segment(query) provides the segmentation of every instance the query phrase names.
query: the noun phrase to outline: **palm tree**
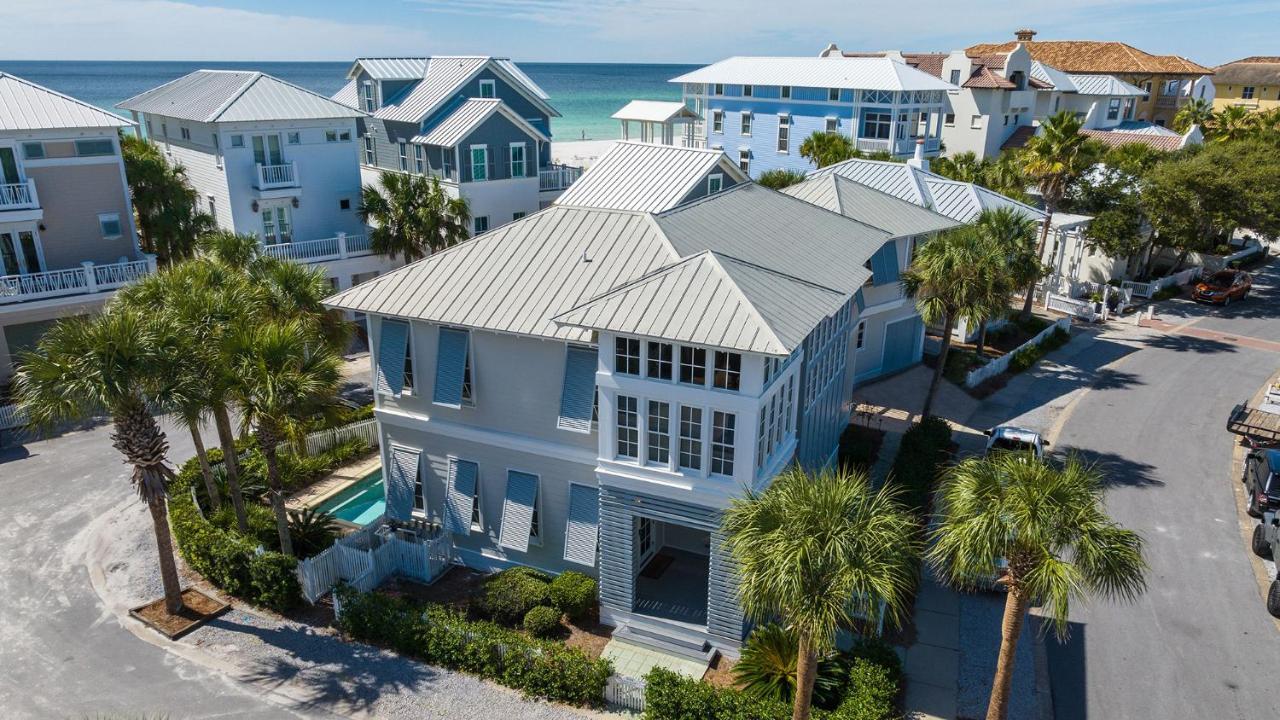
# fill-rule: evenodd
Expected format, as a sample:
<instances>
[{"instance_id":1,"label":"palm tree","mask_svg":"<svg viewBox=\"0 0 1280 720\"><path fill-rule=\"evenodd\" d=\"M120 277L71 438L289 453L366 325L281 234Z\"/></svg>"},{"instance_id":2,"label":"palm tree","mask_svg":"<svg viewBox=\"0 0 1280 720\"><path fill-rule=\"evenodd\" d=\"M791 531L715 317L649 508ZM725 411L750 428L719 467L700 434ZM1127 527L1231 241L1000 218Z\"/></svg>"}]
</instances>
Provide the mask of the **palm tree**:
<instances>
[{"instance_id":1,"label":"palm tree","mask_svg":"<svg viewBox=\"0 0 1280 720\"><path fill-rule=\"evenodd\" d=\"M1025 175L1036 184L1043 200L1046 214L1044 218L1035 257L1042 257L1055 212L1071 185L1078 177L1095 164L1101 153L1100 147L1081 133L1082 121L1069 111L1063 111L1046 119L1038 133L1030 138L1019 154ZM1035 288L1032 282L1027 287L1021 318L1030 317Z\"/></svg>"},{"instance_id":2,"label":"palm tree","mask_svg":"<svg viewBox=\"0 0 1280 720\"><path fill-rule=\"evenodd\" d=\"M1179 109L1173 120L1173 127L1180 133L1186 133L1194 126L1198 126L1203 129L1213 120L1213 108L1211 102L1202 98L1192 98Z\"/></svg>"},{"instance_id":3,"label":"palm tree","mask_svg":"<svg viewBox=\"0 0 1280 720\"><path fill-rule=\"evenodd\" d=\"M819 168L861 156L850 137L838 133L830 132L815 132L801 142L800 153L802 157L811 161Z\"/></svg>"},{"instance_id":4,"label":"palm tree","mask_svg":"<svg viewBox=\"0 0 1280 720\"><path fill-rule=\"evenodd\" d=\"M463 241L469 236L470 211L466 199L448 196L436 177L388 172L382 174L378 187L367 185L362 188L359 214L362 221L372 226L371 245L375 252L394 258L403 254L406 264Z\"/></svg>"},{"instance_id":5,"label":"palm tree","mask_svg":"<svg viewBox=\"0 0 1280 720\"><path fill-rule=\"evenodd\" d=\"M804 181L806 176L805 174L797 171L782 169L773 169L762 172L755 182L761 185L772 189L779 190Z\"/></svg>"},{"instance_id":6,"label":"palm tree","mask_svg":"<svg viewBox=\"0 0 1280 720\"><path fill-rule=\"evenodd\" d=\"M1042 265L1034 253L1036 221L1013 207L983 210L975 220L974 226L979 236L986 240L997 254L1005 269L1003 273L994 278L999 286L993 290L1003 296L998 310L1007 310L1009 299L1016 290L1038 280L1042 272ZM980 358L984 353L988 322L993 316L981 316L976 352Z\"/></svg>"},{"instance_id":7,"label":"palm tree","mask_svg":"<svg viewBox=\"0 0 1280 720\"><path fill-rule=\"evenodd\" d=\"M182 165L171 165L151 141L124 135L121 141L122 153L143 251L157 254L158 263L169 264L189 257L196 251L196 238L216 227L213 217L199 210L199 194L192 188Z\"/></svg>"},{"instance_id":8,"label":"palm tree","mask_svg":"<svg viewBox=\"0 0 1280 720\"><path fill-rule=\"evenodd\" d=\"M296 318L288 320L254 320L238 329L228 342L228 354L236 379L233 391L241 409L246 425L254 429L254 439L266 462L271 505L275 515L282 553L293 555L277 451L280 442L298 437L303 431L302 418L308 417L332 397L340 378L340 359L323 340L314 326Z\"/></svg>"},{"instance_id":9,"label":"palm tree","mask_svg":"<svg viewBox=\"0 0 1280 720\"><path fill-rule=\"evenodd\" d=\"M334 352L343 352L350 340L354 325L339 311L324 307L323 300L333 292L322 271L314 266L262 256L256 259L249 268L248 279L255 296L256 311L263 316L279 320L295 319L311 327Z\"/></svg>"},{"instance_id":10,"label":"palm tree","mask_svg":"<svg viewBox=\"0 0 1280 720\"><path fill-rule=\"evenodd\" d=\"M1001 287L1001 278L1005 272L1004 261L997 249L971 225L937 235L920 247L909 269L902 273L901 281L906 294L914 299L924 321L930 325L941 323L943 330L940 353L922 410L924 417L929 415L947 361L955 325L960 317L981 318L991 316L1007 298Z\"/></svg>"},{"instance_id":11,"label":"palm tree","mask_svg":"<svg viewBox=\"0 0 1280 720\"><path fill-rule=\"evenodd\" d=\"M949 157L939 158L931 163L931 169L938 174L957 181L981 184L984 173L984 161L978 159L975 153L971 151L965 151Z\"/></svg>"},{"instance_id":12,"label":"palm tree","mask_svg":"<svg viewBox=\"0 0 1280 720\"><path fill-rule=\"evenodd\" d=\"M850 626L856 617L877 618L882 610L887 620L896 621L905 608L917 577L918 528L912 516L899 505L889 487L873 490L865 473L826 469L813 475L793 466L779 474L764 492L749 491L725 512L723 527L728 547L739 566L738 597L747 616L761 623L778 619L799 638L793 720L809 718L818 657L833 648L837 629Z\"/></svg>"},{"instance_id":13,"label":"palm tree","mask_svg":"<svg viewBox=\"0 0 1280 720\"><path fill-rule=\"evenodd\" d=\"M989 587L994 577L1007 590L1000 651L987 715L988 720L1001 720L1006 716L1015 649L1028 606L1039 603L1046 609L1060 638L1067 633L1070 602L1092 596L1130 601L1145 590L1142 539L1109 519L1102 506L1103 484L1099 472L1071 458L1061 470L1023 455L1005 453L990 457L968 459L944 473L937 496L939 503L938 522L927 557L941 578L958 587ZM1000 562L1007 561L1007 571L1001 575Z\"/></svg>"},{"instance_id":14,"label":"palm tree","mask_svg":"<svg viewBox=\"0 0 1280 720\"><path fill-rule=\"evenodd\" d=\"M1214 115L1210 127L1212 131L1212 140L1216 142L1225 142L1242 140L1250 136L1255 130L1256 120L1254 114L1243 106L1233 105L1226 107Z\"/></svg>"},{"instance_id":15,"label":"palm tree","mask_svg":"<svg viewBox=\"0 0 1280 720\"><path fill-rule=\"evenodd\" d=\"M60 320L45 333L32 352L21 354L14 386L19 403L36 426L50 427L58 423L91 417L105 410L114 422L112 445L133 468L131 479L140 499L148 505L154 529L166 608L173 615L182 609L181 589L168 525L166 481L174 476L167 462L168 442L153 413L153 408L183 404L185 397L183 358L185 346L169 324L154 315L149 315L112 303L101 314L91 317L74 317Z\"/></svg>"}]
</instances>

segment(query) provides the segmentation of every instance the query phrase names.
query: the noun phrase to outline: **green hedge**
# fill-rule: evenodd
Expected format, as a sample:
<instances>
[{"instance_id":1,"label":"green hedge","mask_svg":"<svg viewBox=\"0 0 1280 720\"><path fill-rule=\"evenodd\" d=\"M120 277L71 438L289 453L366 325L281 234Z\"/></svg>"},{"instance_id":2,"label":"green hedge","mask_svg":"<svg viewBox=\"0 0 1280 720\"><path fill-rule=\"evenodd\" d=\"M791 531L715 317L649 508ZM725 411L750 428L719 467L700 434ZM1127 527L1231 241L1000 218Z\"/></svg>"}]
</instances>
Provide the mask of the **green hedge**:
<instances>
[{"instance_id":1,"label":"green hedge","mask_svg":"<svg viewBox=\"0 0 1280 720\"><path fill-rule=\"evenodd\" d=\"M1026 345L1015 352L1009 363L1008 371L1012 373L1020 373L1031 367L1048 353L1059 348L1067 343L1070 339L1069 332L1059 327L1043 339L1039 344L1031 345Z\"/></svg>"},{"instance_id":2,"label":"green hedge","mask_svg":"<svg viewBox=\"0 0 1280 720\"><path fill-rule=\"evenodd\" d=\"M510 627L519 626L529 611L538 606L547 606L551 604L550 584L551 576L527 567L517 566L502 571L486 579L482 591L473 597L471 609L479 616Z\"/></svg>"},{"instance_id":3,"label":"green hedge","mask_svg":"<svg viewBox=\"0 0 1280 720\"><path fill-rule=\"evenodd\" d=\"M894 462L890 482L901 488L902 502L922 516L928 512L932 491L941 466L948 460L951 441L951 430L946 421L935 416L930 416L908 429L904 434Z\"/></svg>"},{"instance_id":4,"label":"green hedge","mask_svg":"<svg viewBox=\"0 0 1280 720\"><path fill-rule=\"evenodd\" d=\"M582 706L603 705L605 684L613 669L608 660L590 658L580 650L559 643L531 638L522 633L488 622L469 621L456 610L377 593L359 593L345 584L334 591L342 610L338 622L341 630L353 639L391 648L433 664L467 672L496 681L530 696Z\"/></svg>"},{"instance_id":5,"label":"green hedge","mask_svg":"<svg viewBox=\"0 0 1280 720\"><path fill-rule=\"evenodd\" d=\"M597 584L595 579L585 574L573 571L565 571L555 577L551 582L549 588L549 599L553 606L572 620L579 620L586 616L597 604Z\"/></svg>"}]
</instances>

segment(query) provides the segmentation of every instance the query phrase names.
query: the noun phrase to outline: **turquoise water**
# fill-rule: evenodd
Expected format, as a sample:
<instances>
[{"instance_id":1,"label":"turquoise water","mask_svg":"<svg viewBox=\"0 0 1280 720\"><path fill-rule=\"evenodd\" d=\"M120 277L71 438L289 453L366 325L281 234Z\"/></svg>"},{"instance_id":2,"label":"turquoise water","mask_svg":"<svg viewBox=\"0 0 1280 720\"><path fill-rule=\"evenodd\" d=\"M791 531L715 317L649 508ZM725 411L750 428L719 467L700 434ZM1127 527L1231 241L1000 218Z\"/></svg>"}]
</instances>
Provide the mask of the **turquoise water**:
<instances>
[{"instance_id":1,"label":"turquoise water","mask_svg":"<svg viewBox=\"0 0 1280 720\"><path fill-rule=\"evenodd\" d=\"M363 526L380 517L385 512L385 492L381 469L380 468L317 506L318 511L329 512L339 519L356 525Z\"/></svg>"},{"instance_id":2,"label":"turquoise water","mask_svg":"<svg viewBox=\"0 0 1280 720\"><path fill-rule=\"evenodd\" d=\"M120 101L200 68L259 70L327 96L331 95L343 85L350 62L166 62L9 61L0 60L0 69L109 110ZM551 103L563 116L552 120L552 132L557 140L608 139L618 137L618 125L609 116L632 99L680 99L680 87L667 81L672 77L696 69L699 65L570 63L520 63L520 67L551 95Z\"/></svg>"}]
</instances>

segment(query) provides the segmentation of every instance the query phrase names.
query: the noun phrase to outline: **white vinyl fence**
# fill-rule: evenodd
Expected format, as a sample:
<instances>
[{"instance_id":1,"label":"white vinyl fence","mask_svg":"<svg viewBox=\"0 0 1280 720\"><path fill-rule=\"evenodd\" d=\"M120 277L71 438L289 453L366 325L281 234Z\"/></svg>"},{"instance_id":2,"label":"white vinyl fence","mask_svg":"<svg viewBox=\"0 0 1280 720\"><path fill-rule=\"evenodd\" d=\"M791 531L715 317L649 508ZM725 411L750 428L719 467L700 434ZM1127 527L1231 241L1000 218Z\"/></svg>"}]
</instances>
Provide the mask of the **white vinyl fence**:
<instances>
[{"instance_id":1,"label":"white vinyl fence","mask_svg":"<svg viewBox=\"0 0 1280 720\"><path fill-rule=\"evenodd\" d=\"M329 450L353 439L359 439L372 448L379 448L379 437L375 420L369 419L342 426L308 434L305 439L305 446L307 455L312 456Z\"/></svg>"},{"instance_id":2,"label":"white vinyl fence","mask_svg":"<svg viewBox=\"0 0 1280 720\"><path fill-rule=\"evenodd\" d=\"M1198 278L1203 270L1199 267L1192 267L1171 275L1145 282L1139 282L1126 280L1121 283L1122 289L1130 290L1135 297L1150 298L1163 289L1173 286L1181 286L1189 284Z\"/></svg>"},{"instance_id":3,"label":"white vinyl fence","mask_svg":"<svg viewBox=\"0 0 1280 720\"><path fill-rule=\"evenodd\" d=\"M437 537L419 540L408 540L390 533L378 532L384 527L380 518L358 532L335 541L334 545L317 555L299 562L297 572L304 596L312 605L340 582L346 582L361 592L371 592L390 576L398 575L425 583L433 582L447 567L452 559L452 546L447 534L442 533Z\"/></svg>"},{"instance_id":4,"label":"white vinyl fence","mask_svg":"<svg viewBox=\"0 0 1280 720\"><path fill-rule=\"evenodd\" d=\"M1091 322L1097 317L1093 302L1088 300L1071 298L1054 294L1049 294L1045 307L1049 310L1059 312Z\"/></svg>"},{"instance_id":5,"label":"white vinyl fence","mask_svg":"<svg viewBox=\"0 0 1280 720\"><path fill-rule=\"evenodd\" d=\"M969 372L965 380L965 387L974 388L989 379L1006 371L1015 354L1024 348L1042 343L1053 333L1057 330L1069 331L1070 323L1070 318L1061 318L1054 323L1047 327L1031 339L1021 345L1013 351L991 361L984 365Z\"/></svg>"},{"instance_id":6,"label":"white vinyl fence","mask_svg":"<svg viewBox=\"0 0 1280 720\"><path fill-rule=\"evenodd\" d=\"M26 415L18 405L14 404L8 405L0 405L0 430L12 429L22 427L27 423Z\"/></svg>"},{"instance_id":7,"label":"white vinyl fence","mask_svg":"<svg viewBox=\"0 0 1280 720\"><path fill-rule=\"evenodd\" d=\"M645 711L645 693L646 683L641 679L637 679L614 674L609 677L606 683L604 696L607 703L612 706L639 713Z\"/></svg>"}]
</instances>

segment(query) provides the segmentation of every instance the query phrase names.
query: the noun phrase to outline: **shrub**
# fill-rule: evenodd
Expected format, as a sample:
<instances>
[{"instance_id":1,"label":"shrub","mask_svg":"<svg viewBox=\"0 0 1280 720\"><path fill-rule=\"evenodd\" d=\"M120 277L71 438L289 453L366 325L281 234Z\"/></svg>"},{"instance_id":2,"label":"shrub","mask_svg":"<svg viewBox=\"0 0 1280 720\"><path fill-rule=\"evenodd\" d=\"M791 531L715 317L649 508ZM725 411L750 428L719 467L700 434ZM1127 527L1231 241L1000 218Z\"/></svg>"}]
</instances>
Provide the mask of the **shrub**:
<instances>
[{"instance_id":1,"label":"shrub","mask_svg":"<svg viewBox=\"0 0 1280 720\"><path fill-rule=\"evenodd\" d=\"M1009 373L1019 373L1024 371L1032 366L1042 357L1043 353L1039 345L1032 344L1023 347L1014 352L1008 366Z\"/></svg>"},{"instance_id":2,"label":"shrub","mask_svg":"<svg viewBox=\"0 0 1280 720\"><path fill-rule=\"evenodd\" d=\"M867 470L874 464L882 441L883 433L865 426L850 424L845 429L840 437L838 455L841 465L852 468Z\"/></svg>"},{"instance_id":3,"label":"shrub","mask_svg":"<svg viewBox=\"0 0 1280 720\"><path fill-rule=\"evenodd\" d=\"M558 634L561 630L560 620L562 613L557 609L547 606L538 606L529 610L525 615L522 622L523 629L531 635L538 638L548 638Z\"/></svg>"},{"instance_id":4,"label":"shrub","mask_svg":"<svg viewBox=\"0 0 1280 720\"><path fill-rule=\"evenodd\" d=\"M555 577L551 582L549 588L549 597L552 604L572 620L579 620L587 615L597 604L597 582L589 576L575 571L566 571Z\"/></svg>"},{"instance_id":5,"label":"shrub","mask_svg":"<svg viewBox=\"0 0 1280 720\"><path fill-rule=\"evenodd\" d=\"M1061 347L1070 341L1070 332L1059 326L1042 341L1041 346L1046 353Z\"/></svg>"},{"instance_id":6,"label":"shrub","mask_svg":"<svg viewBox=\"0 0 1280 720\"><path fill-rule=\"evenodd\" d=\"M487 579L482 592L477 599L476 608L480 615L503 625L515 626L522 622L526 614L536 606L550 604L550 577L531 568L513 567L502 571Z\"/></svg>"},{"instance_id":7,"label":"shrub","mask_svg":"<svg viewBox=\"0 0 1280 720\"><path fill-rule=\"evenodd\" d=\"M945 420L931 415L909 428L903 436L892 470L891 481L902 489L902 502L922 516L927 513L932 490L940 468L948 458L951 441L951 429Z\"/></svg>"},{"instance_id":8,"label":"shrub","mask_svg":"<svg viewBox=\"0 0 1280 720\"><path fill-rule=\"evenodd\" d=\"M763 172L757 179L757 183L763 186L777 190L802 182L806 176L802 173L794 171L782 169L774 169Z\"/></svg>"},{"instance_id":9,"label":"shrub","mask_svg":"<svg viewBox=\"0 0 1280 720\"><path fill-rule=\"evenodd\" d=\"M879 638L865 638L857 641L854 645L845 655L851 659L860 658L869 661L886 669L892 682L896 685L902 682L904 675L902 660L890 644Z\"/></svg>"},{"instance_id":10,"label":"shrub","mask_svg":"<svg viewBox=\"0 0 1280 720\"><path fill-rule=\"evenodd\" d=\"M791 709L786 703L754 697L742 691L731 688L721 688L679 674L661 667L654 667L645 677L645 720L706 720L710 718L717 720L785 720L791 717Z\"/></svg>"},{"instance_id":11,"label":"shrub","mask_svg":"<svg viewBox=\"0 0 1280 720\"><path fill-rule=\"evenodd\" d=\"M302 557L309 557L323 551L331 546L337 536L338 528L336 521L331 513L324 512L308 507L301 512L295 511L288 511L289 531L295 553Z\"/></svg>"},{"instance_id":12,"label":"shrub","mask_svg":"<svg viewBox=\"0 0 1280 720\"><path fill-rule=\"evenodd\" d=\"M831 720L888 720L896 715L895 701L899 687L889 668L863 658L854 658L849 671L847 691L844 699L831 715Z\"/></svg>"},{"instance_id":13,"label":"shrub","mask_svg":"<svg viewBox=\"0 0 1280 720\"><path fill-rule=\"evenodd\" d=\"M278 612L284 612L298 605L301 601L301 592L297 577L297 558L277 552L269 552L254 555L249 563L250 580L256 602Z\"/></svg>"},{"instance_id":14,"label":"shrub","mask_svg":"<svg viewBox=\"0 0 1280 720\"><path fill-rule=\"evenodd\" d=\"M743 646L740 659L733 669L735 679L744 692L755 697L786 703L793 702L796 685L796 677L799 642L795 634L779 624L771 623L755 628ZM814 691L814 703L821 707L831 707L838 703L844 680L841 676L844 668L833 658L821 658L818 665Z\"/></svg>"}]
</instances>

